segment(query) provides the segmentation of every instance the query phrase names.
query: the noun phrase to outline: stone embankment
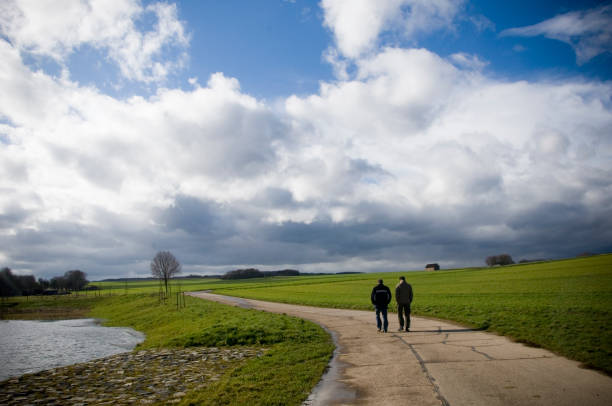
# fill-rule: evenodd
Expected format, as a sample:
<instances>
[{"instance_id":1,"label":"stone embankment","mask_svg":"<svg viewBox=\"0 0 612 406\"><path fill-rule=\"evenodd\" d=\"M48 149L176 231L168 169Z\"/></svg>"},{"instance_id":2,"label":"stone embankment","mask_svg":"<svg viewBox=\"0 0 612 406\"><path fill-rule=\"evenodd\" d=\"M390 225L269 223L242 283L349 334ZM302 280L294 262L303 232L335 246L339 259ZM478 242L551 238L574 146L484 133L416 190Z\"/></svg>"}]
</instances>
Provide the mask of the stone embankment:
<instances>
[{"instance_id":1,"label":"stone embankment","mask_svg":"<svg viewBox=\"0 0 612 406\"><path fill-rule=\"evenodd\" d=\"M119 354L88 362L25 375L0 382L0 405L121 405L163 403L167 404L178 403L187 392L203 388L218 380L226 370L249 358L261 356L264 350L247 348L220 349L216 348L189 348L181 349L145 350Z\"/></svg>"}]
</instances>

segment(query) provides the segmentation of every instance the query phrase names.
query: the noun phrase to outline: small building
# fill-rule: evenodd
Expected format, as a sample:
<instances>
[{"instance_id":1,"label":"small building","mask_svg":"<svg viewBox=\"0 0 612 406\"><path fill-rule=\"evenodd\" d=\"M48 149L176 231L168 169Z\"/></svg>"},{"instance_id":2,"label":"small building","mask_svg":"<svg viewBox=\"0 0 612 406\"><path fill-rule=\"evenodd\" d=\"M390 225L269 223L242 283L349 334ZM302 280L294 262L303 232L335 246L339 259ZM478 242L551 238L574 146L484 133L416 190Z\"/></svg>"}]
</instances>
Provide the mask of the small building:
<instances>
[{"instance_id":1,"label":"small building","mask_svg":"<svg viewBox=\"0 0 612 406\"><path fill-rule=\"evenodd\" d=\"M440 270L440 268L439 264L435 263L431 263L433 264L427 264L425 268L426 271L435 271Z\"/></svg>"}]
</instances>

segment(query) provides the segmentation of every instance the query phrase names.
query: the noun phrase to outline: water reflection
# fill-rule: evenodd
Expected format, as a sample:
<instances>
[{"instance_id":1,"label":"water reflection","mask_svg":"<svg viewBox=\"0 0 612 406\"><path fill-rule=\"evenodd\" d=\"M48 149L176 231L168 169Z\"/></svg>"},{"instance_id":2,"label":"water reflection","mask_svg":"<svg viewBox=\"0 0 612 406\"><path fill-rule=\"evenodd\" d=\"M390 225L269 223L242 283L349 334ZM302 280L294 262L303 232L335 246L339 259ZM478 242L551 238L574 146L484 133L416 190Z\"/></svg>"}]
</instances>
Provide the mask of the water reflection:
<instances>
[{"instance_id":1,"label":"water reflection","mask_svg":"<svg viewBox=\"0 0 612 406\"><path fill-rule=\"evenodd\" d=\"M0 321L0 380L24 374L87 361L131 350L139 343L144 340L144 335L132 329L113 327L103 327L94 319L77 319L73 320L47 321L34 321L18 320Z\"/></svg>"}]
</instances>

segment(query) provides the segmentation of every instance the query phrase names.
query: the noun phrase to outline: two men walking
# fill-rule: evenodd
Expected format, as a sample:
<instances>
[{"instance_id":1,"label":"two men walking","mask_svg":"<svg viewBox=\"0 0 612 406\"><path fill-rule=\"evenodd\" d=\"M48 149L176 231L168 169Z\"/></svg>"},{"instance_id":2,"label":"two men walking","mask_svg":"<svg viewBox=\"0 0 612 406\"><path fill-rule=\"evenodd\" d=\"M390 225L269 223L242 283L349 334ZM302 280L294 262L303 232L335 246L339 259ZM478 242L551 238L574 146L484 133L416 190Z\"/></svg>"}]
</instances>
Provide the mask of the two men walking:
<instances>
[{"instance_id":1,"label":"two men walking","mask_svg":"<svg viewBox=\"0 0 612 406\"><path fill-rule=\"evenodd\" d=\"M383 284L383 280L379 278L378 283L373 289L371 295L371 301L376 310L376 317L378 332L388 332L388 320L387 316L388 306L391 301L392 296L389 288ZM399 284L396 287L396 297L398 316L400 328L399 329L401 332L406 326L406 331L409 331L410 325L410 307L413 297L412 286L405 281L405 277L401 276Z\"/></svg>"}]
</instances>

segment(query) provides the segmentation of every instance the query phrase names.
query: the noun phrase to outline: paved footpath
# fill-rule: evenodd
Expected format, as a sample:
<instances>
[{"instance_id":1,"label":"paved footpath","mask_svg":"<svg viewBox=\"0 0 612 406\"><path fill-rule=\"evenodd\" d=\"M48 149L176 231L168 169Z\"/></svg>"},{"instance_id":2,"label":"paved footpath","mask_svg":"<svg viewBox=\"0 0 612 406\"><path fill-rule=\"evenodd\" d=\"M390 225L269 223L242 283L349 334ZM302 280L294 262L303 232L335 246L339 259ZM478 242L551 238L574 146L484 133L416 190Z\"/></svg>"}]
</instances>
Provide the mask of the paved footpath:
<instances>
[{"instance_id":1,"label":"paved footpath","mask_svg":"<svg viewBox=\"0 0 612 406\"><path fill-rule=\"evenodd\" d=\"M579 368L579 363L556 355L546 350L528 347L501 336L474 330L439 320L412 317L411 333L397 332L398 322L395 314L389 314L390 326L389 334L377 333L375 325L374 312L322 308L275 303L217 295L205 292L191 292L192 296L234 305L296 316L318 323L333 333L338 347L331 370L316 389L307 404L312 405L522 405L612 405L612 378L591 370Z\"/></svg>"}]
</instances>

